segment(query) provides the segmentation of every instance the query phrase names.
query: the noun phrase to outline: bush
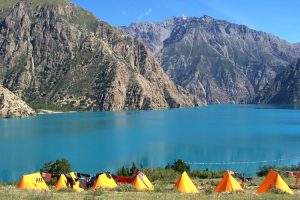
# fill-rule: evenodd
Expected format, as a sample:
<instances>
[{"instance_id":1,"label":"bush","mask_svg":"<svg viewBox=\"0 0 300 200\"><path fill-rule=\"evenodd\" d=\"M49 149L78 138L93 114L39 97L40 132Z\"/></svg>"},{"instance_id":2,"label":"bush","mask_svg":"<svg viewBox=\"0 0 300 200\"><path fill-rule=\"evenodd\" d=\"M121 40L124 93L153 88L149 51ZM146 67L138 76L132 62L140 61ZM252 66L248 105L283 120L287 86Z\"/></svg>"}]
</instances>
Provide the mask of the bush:
<instances>
[{"instance_id":1,"label":"bush","mask_svg":"<svg viewBox=\"0 0 300 200\"><path fill-rule=\"evenodd\" d=\"M281 167L276 167L275 165L269 166L264 166L260 167L259 171L257 172L257 176L260 177L266 176L268 174L269 170L274 169L272 170L287 171L300 171L300 163L299 163L296 165L287 166ZM283 175L288 175L286 174L285 174Z\"/></svg>"},{"instance_id":2,"label":"bush","mask_svg":"<svg viewBox=\"0 0 300 200\"><path fill-rule=\"evenodd\" d=\"M179 160L173 162L175 163L171 164L173 165L169 164L164 168L167 169L172 169L180 173L183 173L185 170L188 174L190 171L190 166L184 162L185 161L179 159Z\"/></svg>"},{"instance_id":3,"label":"bush","mask_svg":"<svg viewBox=\"0 0 300 200\"><path fill-rule=\"evenodd\" d=\"M191 172L191 176L194 177L201 179L205 179L218 178L222 178L224 175L225 171L209 171L208 169L204 171L196 170L195 170Z\"/></svg>"},{"instance_id":4,"label":"bush","mask_svg":"<svg viewBox=\"0 0 300 200\"><path fill-rule=\"evenodd\" d=\"M266 176L271 169L276 169L275 165L271 166L264 166L260 167L258 173L257 171L257 176L260 177Z\"/></svg>"},{"instance_id":5,"label":"bush","mask_svg":"<svg viewBox=\"0 0 300 200\"><path fill-rule=\"evenodd\" d=\"M43 169L42 167L41 172L49 173L54 174L59 174L68 173L72 171L71 167L69 163L66 159L63 159L59 160L54 161L56 162L51 161L44 164Z\"/></svg>"},{"instance_id":6,"label":"bush","mask_svg":"<svg viewBox=\"0 0 300 200\"><path fill-rule=\"evenodd\" d=\"M117 175L120 176L124 176L125 177L129 176L129 172L130 174L129 169L124 166L123 166L117 171Z\"/></svg>"},{"instance_id":7,"label":"bush","mask_svg":"<svg viewBox=\"0 0 300 200\"><path fill-rule=\"evenodd\" d=\"M123 166L117 171L117 175L126 177L128 176L132 176L136 175L136 172L137 174L138 169L133 161L131 168L129 170L127 167ZM143 165L140 166L143 168Z\"/></svg>"},{"instance_id":8,"label":"bush","mask_svg":"<svg viewBox=\"0 0 300 200\"><path fill-rule=\"evenodd\" d=\"M154 168L149 168L145 170L145 173L150 180L151 181L158 181L156 180L163 181L172 183L179 177L179 173L176 171L172 169L164 169L160 168L152 169Z\"/></svg>"}]
</instances>

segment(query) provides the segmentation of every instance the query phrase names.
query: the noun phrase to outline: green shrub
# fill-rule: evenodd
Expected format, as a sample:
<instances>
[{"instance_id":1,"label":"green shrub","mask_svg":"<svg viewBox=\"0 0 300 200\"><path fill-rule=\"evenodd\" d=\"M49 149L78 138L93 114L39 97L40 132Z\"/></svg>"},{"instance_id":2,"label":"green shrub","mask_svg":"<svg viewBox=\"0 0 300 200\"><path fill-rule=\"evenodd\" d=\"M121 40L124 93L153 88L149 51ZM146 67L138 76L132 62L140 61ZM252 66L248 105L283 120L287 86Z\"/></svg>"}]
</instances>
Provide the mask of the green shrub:
<instances>
[{"instance_id":1,"label":"green shrub","mask_svg":"<svg viewBox=\"0 0 300 200\"><path fill-rule=\"evenodd\" d=\"M138 170L138 169L133 161L131 168L129 170L127 167L123 166L117 171L117 175L121 176L125 176L125 177L129 176L133 176L136 175L136 174ZM143 165L140 166L143 168Z\"/></svg>"},{"instance_id":2,"label":"green shrub","mask_svg":"<svg viewBox=\"0 0 300 200\"><path fill-rule=\"evenodd\" d=\"M59 159L54 162L52 161L45 163L42 169L41 170L42 172L54 174L59 174L68 173L72 171L71 166L67 160L65 159L63 159L59 160Z\"/></svg>"},{"instance_id":3,"label":"green shrub","mask_svg":"<svg viewBox=\"0 0 300 200\"><path fill-rule=\"evenodd\" d=\"M78 111L76 112L84 111L84 109L73 107L73 106L69 104L70 105L59 105L51 103L43 102L44 101L34 100L36 101L29 102L28 105L32 108L37 111L41 110L45 110L58 111L63 112Z\"/></svg>"},{"instance_id":4,"label":"green shrub","mask_svg":"<svg viewBox=\"0 0 300 200\"><path fill-rule=\"evenodd\" d=\"M257 175L258 177L262 177L266 176L271 169L281 171L300 171L300 163L298 163L298 165L285 166L281 167L276 167L275 165L269 166L265 165L265 166L260 167L259 172L258 170ZM287 176L287 174L282 174L285 175Z\"/></svg>"},{"instance_id":5,"label":"green shrub","mask_svg":"<svg viewBox=\"0 0 300 200\"><path fill-rule=\"evenodd\" d=\"M260 177L266 176L271 169L276 169L275 165L271 166L264 166L260 167L258 173L257 171L257 176Z\"/></svg>"},{"instance_id":6,"label":"green shrub","mask_svg":"<svg viewBox=\"0 0 300 200\"><path fill-rule=\"evenodd\" d=\"M128 168L124 166L123 166L117 171L117 175L120 176L125 176L125 177L129 176L130 173Z\"/></svg>"},{"instance_id":7,"label":"green shrub","mask_svg":"<svg viewBox=\"0 0 300 200\"><path fill-rule=\"evenodd\" d=\"M194 177L201 179L207 179L218 178L222 178L224 174L224 171L211 171L207 170L203 171L197 170L195 170L191 172L191 176Z\"/></svg>"},{"instance_id":8,"label":"green shrub","mask_svg":"<svg viewBox=\"0 0 300 200\"><path fill-rule=\"evenodd\" d=\"M138 170L134 162L133 161L130 171L130 175L132 176L136 174Z\"/></svg>"},{"instance_id":9,"label":"green shrub","mask_svg":"<svg viewBox=\"0 0 300 200\"><path fill-rule=\"evenodd\" d=\"M172 169L180 173L183 173L185 170L188 174L190 171L190 166L183 161L184 160L179 159L179 160L173 162L175 163L171 164L173 165L169 164L164 168L167 169Z\"/></svg>"},{"instance_id":10,"label":"green shrub","mask_svg":"<svg viewBox=\"0 0 300 200\"><path fill-rule=\"evenodd\" d=\"M176 171L172 169L164 169L160 168L152 169L154 168L149 168L144 171L147 176L151 182L156 181L158 181L156 180L167 182L172 182L172 183L179 177L179 173Z\"/></svg>"}]
</instances>

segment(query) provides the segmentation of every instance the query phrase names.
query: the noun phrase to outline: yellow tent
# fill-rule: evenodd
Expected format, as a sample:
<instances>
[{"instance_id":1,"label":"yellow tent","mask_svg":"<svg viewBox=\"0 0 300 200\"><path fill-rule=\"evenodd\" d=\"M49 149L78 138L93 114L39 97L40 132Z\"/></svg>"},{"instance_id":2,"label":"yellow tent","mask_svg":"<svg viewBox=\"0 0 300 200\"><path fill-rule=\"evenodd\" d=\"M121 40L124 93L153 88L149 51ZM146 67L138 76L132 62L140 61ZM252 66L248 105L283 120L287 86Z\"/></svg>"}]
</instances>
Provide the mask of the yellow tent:
<instances>
[{"instance_id":1,"label":"yellow tent","mask_svg":"<svg viewBox=\"0 0 300 200\"><path fill-rule=\"evenodd\" d=\"M276 188L282 191L283 192L290 194L294 194L292 190L289 187L283 180L279 174L275 171L274 170L270 170L267 176L262 183L256 192L257 193L264 193L269 191L270 189L275 188Z\"/></svg>"},{"instance_id":2,"label":"yellow tent","mask_svg":"<svg viewBox=\"0 0 300 200\"><path fill-rule=\"evenodd\" d=\"M23 176L20 182L19 182L17 187L20 189L37 190L49 190L49 189L45 182L40 173L33 173L35 174L31 174L25 175Z\"/></svg>"},{"instance_id":3,"label":"yellow tent","mask_svg":"<svg viewBox=\"0 0 300 200\"><path fill-rule=\"evenodd\" d=\"M227 171L224 176L220 183L217 186L215 190L215 192L230 192L243 191L243 190L240 185L232 176L229 172L230 171Z\"/></svg>"},{"instance_id":4,"label":"yellow tent","mask_svg":"<svg viewBox=\"0 0 300 200\"><path fill-rule=\"evenodd\" d=\"M177 181L175 185L175 186L180 192L185 193L199 193L198 189L196 187L191 180L186 172L183 172L182 174Z\"/></svg>"},{"instance_id":5,"label":"yellow tent","mask_svg":"<svg viewBox=\"0 0 300 200\"><path fill-rule=\"evenodd\" d=\"M96 189L99 188L116 188L117 186L116 182L114 180L111 176L112 175L106 174L103 174L99 175L97 179L94 183L92 188Z\"/></svg>"},{"instance_id":6,"label":"yellow tent","mask_svg":"<svg viewBox=\"0 0 300 200\"><path fill-rule=\"evenodd\" d=\"M55 186L56 190L65 189L70 188L70 187L67 180L66 176L63 174L61 174ZM70 175L74 181L75 183L75 185L73 185L73 189L78 192L84 191L85 190L79 187L79 181L74 180L77 178L74 172L71 172Z\"/></svg>"},{"instance_id":7,"label":"yellow tent","mask_svg":"<svg viewBox=\"0 0 300 200\"><path fill-rule=\"evenodd\" d=\"M154 190L154 187L145 174L141 173L139 173L135 178L133 182L133 186L138 190L152 190L150 191Z\"/></svg>"}]
</instances>

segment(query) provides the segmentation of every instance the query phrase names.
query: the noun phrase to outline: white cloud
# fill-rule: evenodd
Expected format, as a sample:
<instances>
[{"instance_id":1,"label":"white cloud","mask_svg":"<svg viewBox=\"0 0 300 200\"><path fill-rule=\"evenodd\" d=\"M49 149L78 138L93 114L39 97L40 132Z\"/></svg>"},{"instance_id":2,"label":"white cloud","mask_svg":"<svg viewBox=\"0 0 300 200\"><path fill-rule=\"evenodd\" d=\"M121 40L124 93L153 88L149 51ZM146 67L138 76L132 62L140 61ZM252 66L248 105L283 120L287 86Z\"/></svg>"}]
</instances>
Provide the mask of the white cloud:
<instances>
[{"instance_id":1,"label":"white cloud","mask_svg":"<svg viewBox=\"0 0 300 200\"><path fill-rule=\"evenodd\" d=\"M147 11L138 16L138 20L141 20L145 17L150 15L152 11L152 10L150 7Z\"/></svg>"}]
</instances>

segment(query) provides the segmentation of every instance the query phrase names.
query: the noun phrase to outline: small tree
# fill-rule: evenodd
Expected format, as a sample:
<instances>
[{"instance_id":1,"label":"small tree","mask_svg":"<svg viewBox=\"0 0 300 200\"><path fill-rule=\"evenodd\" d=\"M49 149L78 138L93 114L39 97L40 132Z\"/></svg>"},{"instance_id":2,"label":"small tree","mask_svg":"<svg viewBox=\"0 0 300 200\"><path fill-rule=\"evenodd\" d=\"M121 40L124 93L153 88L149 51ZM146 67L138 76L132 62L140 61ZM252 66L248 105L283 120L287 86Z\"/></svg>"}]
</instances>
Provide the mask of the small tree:
<instances>
[{"instance_id":1,"label":"small tree","mask_svg":"<svg viewBox=\"0 0 300 200\"><path fill-rule=\"evenodd\" d=\"M123 167L120 167L122 168L118 170L117 174L120 176L126 176L124 177L129 176L129 172L128 167L127 169L124 165Z\"/></svg>"},{"instance_id":2,"label":"small tree","mask_svg":"<svg viewBox=\"0 0 300 200\"><path fill-rule=\"evenodd\" d=\"M72 171L69 163L66 159L63 159L59 160L54 161L56 162L51 161L44 164L43 168L40 170L43 172L54 174L59 174L68 173Z\"/></svg>"},{"instance_id":3,"label":"small tree","mask_svg":"<svg viewBox=\"0 0 300 200\"><path fill-rule=\"evenodd\" d=\"M140 165L140 170L143 171L145 169L143 164Z\"/></svg>"},{"instance_id":4,"label":"small tree","mask_svg":"<svg viewBox=\"0 0 300 200\"><path fill-rule=\"evenodd\" d=\"M190 166L183 161L184 160L179 159L179 160L173 162L175 163L171 164L173 165L169 164L164 168L168 169L172 169L178 172L183 173L185 171L189 173L190 171Z\"/></svg>"},{"instance_id":5,"label":"small tree","mask_svg":"<svg viewBox=\"0 0 300 200\"><path fill-rule=\"evenodd\" d=\"M131 176L136 174L138 169L137 168L134 162L133 161L132 166L130 170L130 174Z\"/></svg>"}]
</instances>

